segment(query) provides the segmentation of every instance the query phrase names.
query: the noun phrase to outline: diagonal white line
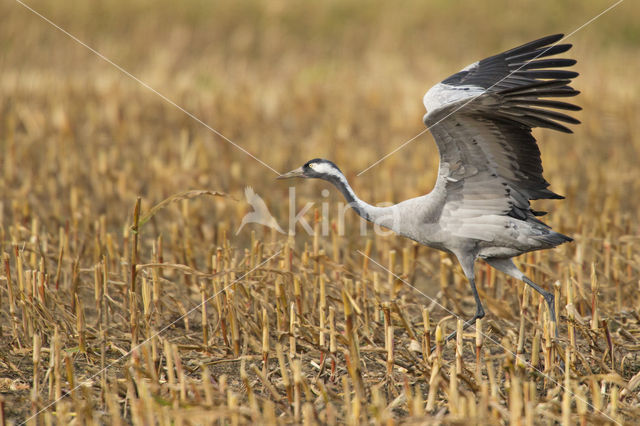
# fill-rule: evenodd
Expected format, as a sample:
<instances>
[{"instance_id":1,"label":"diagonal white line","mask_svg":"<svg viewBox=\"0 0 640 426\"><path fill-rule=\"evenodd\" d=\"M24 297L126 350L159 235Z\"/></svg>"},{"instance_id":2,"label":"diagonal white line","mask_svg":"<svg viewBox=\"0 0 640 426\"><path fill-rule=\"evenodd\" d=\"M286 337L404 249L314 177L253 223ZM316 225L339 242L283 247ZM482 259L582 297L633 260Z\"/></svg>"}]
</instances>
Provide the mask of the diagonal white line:
<instances>
[{"instance_id":1,"label":"diagonal white line","mask_svg":"<svg viewBox=\"0 0 640 426\"><path fill-rule=\"evenodd\" d=\"M181 316L164 327L160 330L131 349L131 350L97 372L84 380L85 381L91 380L113 366L117 364L147 342L156 337L165 331L170 327L184 318L214 298L232 285L241 280L252 272L259 268L281 253L282 249L280 250L250 270L240 277L233 281L216 293L197 305ZM59 398L51 402L23 421L20 426L24 425L32 419L52 406L60 400L66 397L83 385L79 384L72 389L66 392Z\"/></svg>"},{"instance_id":2,"label":"diagonal white line","mask_svg":"<svg viewBox=\"0 0 640 426\"><path fill-rule=\"evenodd\" d=\"M479 94L472 97L467 101L433 124L428 127L381 158L357 174L359 176L394 154L441 122L449 117L481 96L485 94L491 89L498 84L523 68L527 63L536 59L542 55L554 46L559 43L566 40L588 25L623 2L625 0L618 0L618 1L601 12L574 30L570 33L554 43L544 50L538 55L511 72Z\"/></svg>"},{"instance_id":3,"label":"diagonal white line","mask_svg":"<svg viewBox=\"0 0 640 426\"><path fill-rule=\"evenodd\" d=\"M266 167L280 176L280 173L272 167L252 154L248 151L206 123L189 111L182 107L172 100L113 61L108 58L104 55L58 25L22 1L20 0L14 0L19 4L33 13L49 24L69 37L73 40L87 49L103 60L111 65L130 78L157 95L165 101L181 111L194 120L205 127L212 132Z\"/></svg>"},{"instance_id":4,"label":"diagonal white line","mask_svg":"<svg viewBox=\"0 0 640 426\"><path fill-rule=\"evenodd\" d=\"M607 8L583 24L567 35L564 39L571 37L571 36L593 22L594 21L617 6L625 0L618 0L618 1Z\"/></svg>"},{"instance_id":5,"label":"diagonal white line","mask_svg":"<svg viewBox=\"0 0 640 426\"><path fill-rule=\"evenodd\" d=\"M438 124L441 120L429 127L428 127L390 152L388 153L372 164L358 173L356 176L359 176L366 172L380 163L390 156L394 154L419 137L428 131L434 126ZM450 113L449 115L457 111L457 109ZM445 118L449 117L447 115ZM476 98L470 99L472 100ZM464 106L467 104L463 105Z\"/></svg>"},{"instance_id":6,"label":"diagonal white line","mask_svg":"<svg viewBox=\"0 0 640 426\"><path fill-rule=\"evenodd\" d=\"M523 358L520 358L525 364L561 388L565 392L567 392L577 399L585 403L596 412L600 413L612 421L617 424L622 425L603 411L599 410L587 400L578 396L570 390L566 389L563 384L556 380L554 378L535 367L528 361ZM360 254L411 288L415 290L433 303L437 305L457 319L463 319L457 315L429 296L411 284L382 265L360 250L355 250ZM511 350L503 346L501 343L484 333L481 333L484 337L497 345L515 357L518 355ZM569 366L565 366L565 368L569 368Z\"/></svg>"}]
</instances>

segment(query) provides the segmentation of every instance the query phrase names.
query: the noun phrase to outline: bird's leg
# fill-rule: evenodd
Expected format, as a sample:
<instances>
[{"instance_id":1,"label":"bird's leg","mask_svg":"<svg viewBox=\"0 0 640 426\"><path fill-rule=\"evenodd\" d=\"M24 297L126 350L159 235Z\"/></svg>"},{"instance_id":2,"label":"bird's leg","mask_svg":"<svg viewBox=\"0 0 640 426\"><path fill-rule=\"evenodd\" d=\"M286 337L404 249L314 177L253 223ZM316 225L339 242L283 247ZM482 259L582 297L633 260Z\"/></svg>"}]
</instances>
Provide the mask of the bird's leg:
<instances>
[{"instance_id":1,"label":"bird's leg","mask_svg":"<svg viewBox=\"0 0 640 426\"><path fill-rule=\"evenodd\" d=\"M553 322L555 331L555 336L558 337L558 329L556 321L555 299L554 294L543 289L527 277L516 267L511 259L497 258L489 258L484 260L495 268L511 276L524 282L544 297L549 309L550 319Z\"/></svg>"},{"instance_id":2,"label":"bird's leg","mask_svg":"<svg viewBox=\"0 0 640 426\"><path fill-rule=\"evenodd\" d=\"M473 324L475 324L476 320L484 317L485 313L480 300L475 283L473 275L469 280L470 286L475 299L476 305L476 312L473 318L464 322L463 326L463 331ZM457 331L454 331L445 338L444 341L445 345L451 339L455 338Z\"/></svg>"},{"instance_id":3,"label":"bird's leg","mask_svg":"<svg viewBox=\"0 0 640 426\"><path fill-rule=\"evenodd\" d=\"M549 310L550 320L554 325L555 336L558 337L558 329L556 321L555 300L554 294L545 290L536 284L527 277L523 275L522 280L543 296L548 306Z\"/></svg>"},{"instance_id":4,"label":"bird's leg","mask_svg":"<svg viewBox=\"0 0 640 426\"><path fill-rule=\"evenodd\" d=\"M463 271L469 282L476 304L476 312L473 318L467 321L463 325L463 330L466 330L470 326L475 323L476 320L484 317L485 313L477 290L475 282L474 269L475 257L468 254L464 255L455 254L457 257L462 267ZM456 330L445 338L444 343L445 343L452 339L456 336L457 332ZM431 351L434 352L435 348Z\"/></svg>"}]
</instances>

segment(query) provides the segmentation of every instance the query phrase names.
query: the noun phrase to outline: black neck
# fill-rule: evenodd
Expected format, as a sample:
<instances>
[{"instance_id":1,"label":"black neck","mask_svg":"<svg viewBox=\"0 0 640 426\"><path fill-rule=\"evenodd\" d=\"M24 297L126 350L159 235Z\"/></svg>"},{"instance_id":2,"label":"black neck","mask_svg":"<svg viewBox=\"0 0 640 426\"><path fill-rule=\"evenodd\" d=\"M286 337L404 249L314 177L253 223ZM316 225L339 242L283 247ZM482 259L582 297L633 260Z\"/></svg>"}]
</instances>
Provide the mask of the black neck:
<instances>
[{"instance_id":1,"label":"black neck","mask_svg":"<svg viewBox=\"0 0 640 426\"><path fill-rule=\"evenodd\" d=\"M332 176L326 179L339 189L350 207L360 216L367 220L372 221L372 210L376 208L364 202L357 197L344 176L344 175Z\"/></svg>"}]
</instances>

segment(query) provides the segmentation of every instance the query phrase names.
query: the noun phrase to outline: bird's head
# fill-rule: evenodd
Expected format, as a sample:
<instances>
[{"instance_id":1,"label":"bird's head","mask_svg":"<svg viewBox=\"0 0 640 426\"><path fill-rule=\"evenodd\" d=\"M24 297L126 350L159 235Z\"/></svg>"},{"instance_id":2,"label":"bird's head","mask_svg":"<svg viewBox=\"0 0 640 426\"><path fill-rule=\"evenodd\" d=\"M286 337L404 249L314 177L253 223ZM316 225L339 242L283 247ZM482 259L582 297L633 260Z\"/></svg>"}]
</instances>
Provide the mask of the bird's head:
<instances>
[{"instance_id":1,"label":"bird's head","mask_svg":"<svg viewBox=\"0 0 640 426\"><path fill-rule=\"evenodd\" d=\"M276 179L303 178L316 178L331 181L338 179L343 175L339 168L331 161L324 159L314 159L309 161L299 168L283 174Z\"/></svg>"}]
</instances>

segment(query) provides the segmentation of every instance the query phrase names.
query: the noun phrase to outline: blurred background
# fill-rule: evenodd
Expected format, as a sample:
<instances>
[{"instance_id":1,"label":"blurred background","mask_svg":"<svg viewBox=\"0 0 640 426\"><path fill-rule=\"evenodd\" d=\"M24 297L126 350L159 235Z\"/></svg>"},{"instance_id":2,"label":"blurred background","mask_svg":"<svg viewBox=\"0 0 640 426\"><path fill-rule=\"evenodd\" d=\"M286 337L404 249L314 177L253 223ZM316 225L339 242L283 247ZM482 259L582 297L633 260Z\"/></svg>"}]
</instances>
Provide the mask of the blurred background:
<instances>
[{"instance_id":1,"label":"blurred background","mask_svg":"<svg viewBox=\"0 0 640 426\"><path fill-rule=\"evenodd\" d=\"M31 1L27 4L281 173L316 157L331 159L341 167L363 199L372 202L395 202L430 191L437 169L437 150L428 132L358 178L356 174L424 129L422 96L430 86L476 60L551 33L570 33L613 3L603 1L519 2L408 1L398 5L386 2L330 1L308 3L277 1L158 1ZM5 1L0 6L0 140L4 213L11 214L10 202L29 203L56 218L68 213L71 189L75 188L79 204L90 203L92 211L105 212L111 226L121 223L129 212L120 205L132 205L136 195L152 205L174 192L202 187L228 192L241 199L243 186L252 185L271 207L287 197L288 185L272 180L277 175L19 4ZM578 117L584 124L575 128L575 136L535 131L541 146L547 178L556 192L572 196L565 202L538 206L545 210L571 212L573 217L596 212L610 196L623 213L634 214L625 195L638 192L637 158L640 144L632 125L639 113L637 73L640 60L640 6L628 0L570 37L575 47L567 55L578 60L576 86L583 94L575 101L585 109ZM298 196L316 201L324 182L299 184ZM194 210L223 222L236 219L208 204ZM598 194L589 192L594 180L601 184ZM224 202L217 208L247 209ZM275 213L285 219L288 205ZM340 199L332 190L332 200Z\"/></svg>"}]
</instances>

